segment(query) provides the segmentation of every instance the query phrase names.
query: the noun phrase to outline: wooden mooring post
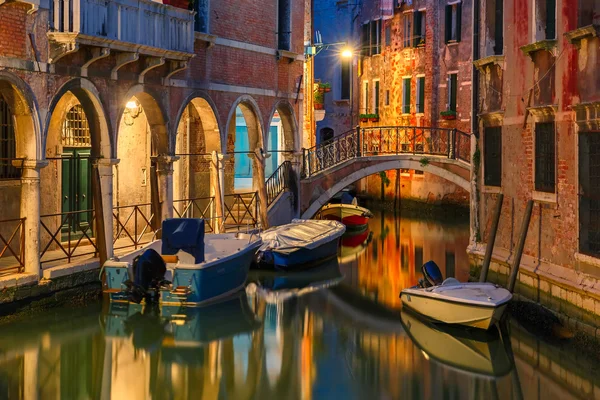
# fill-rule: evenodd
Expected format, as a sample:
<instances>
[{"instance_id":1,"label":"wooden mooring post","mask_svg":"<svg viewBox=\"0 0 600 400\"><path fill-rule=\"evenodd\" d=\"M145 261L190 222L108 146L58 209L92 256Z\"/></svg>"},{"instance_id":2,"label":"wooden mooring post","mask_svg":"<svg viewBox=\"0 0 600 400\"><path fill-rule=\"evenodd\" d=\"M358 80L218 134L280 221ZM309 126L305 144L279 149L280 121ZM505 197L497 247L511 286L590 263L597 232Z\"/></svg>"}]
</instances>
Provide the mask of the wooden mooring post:
<instances>
[{"instance_id":1,"label":"wooden mooring post","mask_svg":"<svg viewBox=\"0 0 600 400\"><path fill-rule=\"evenodd\" d=\"M518 272L525 243L527 235L532 212L533 206L533 200L529 200L526 209L523 221L519 239L514 260L509 279L507 289L512 293L514 289L518 275Z\"/></svg>"},{"instance_id":2,"label":"wooden mooring post","mask_svg":"<svg viewBox=\"0 0 600 400\"><path fill-rule=\"evenodd\" d=\"M486 282L488 274L495 241L500 217L501 213L504 195L501 192L498 196L491 227L490 236L489 236L486 250L480 275L480 282Z\"/></svg>"}]
</instances>

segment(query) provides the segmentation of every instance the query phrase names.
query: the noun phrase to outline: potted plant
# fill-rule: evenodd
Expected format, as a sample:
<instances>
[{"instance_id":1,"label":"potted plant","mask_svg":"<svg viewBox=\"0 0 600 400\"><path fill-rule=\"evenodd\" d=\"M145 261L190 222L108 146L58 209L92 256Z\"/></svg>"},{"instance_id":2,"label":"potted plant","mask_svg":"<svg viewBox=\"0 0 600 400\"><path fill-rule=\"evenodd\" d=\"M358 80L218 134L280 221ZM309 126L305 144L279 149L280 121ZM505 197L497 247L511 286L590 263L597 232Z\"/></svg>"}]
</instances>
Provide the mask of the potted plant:
<instances>
[{"instance_id":1,"label":"potted plant","mask_svg":"<svg viewBox=\"0 0 600 400\"><path fill-rule=\"evenodd\" d=\"M456 118L456 111L454 110L449 110L445 111L442 111L440 114L443 120L455 120Z\"/></svg>"},{"instance_id":2,"label":"potted plant","mask_svg":"<svg viewBox=\"0 0 600 400\"><path fill-rule=\"evenodd\" d=\"M377 114L369 114L369 117L368 118L370 122L378 122L379 120L379 115Z\"/></svg>"},{"instance_id":3,"label":"potted plant","mask_svg":"<svg viewBox=\"0 0 600 400\"><path fill-rule=\"evenodd\" d=\"M369 115L371 114L360 114L359 116L360 122L368 122L369 120Z\"/></svg>"},{"instance_id":4,"label":"potted plant","mask_svg":"<svg viewBox=\"0 0 600 400\"><path fill-rule=\"evenodd\" d=\"M324 109L324 98L323 93L322 93L318 91L314 93L314 109L320 110Z\"/></svg>"},{"instance_id":5,"label":"potted plant","mask_svg":"<svg viewBox=\"0 0 600 400\"><path fill-rule=\"evenodd\" d=\"M331 91L331 84L327 82L323 82L325 83L318 83L318 91L321 93L326 93Z\"/></svg>"}]
</instances>

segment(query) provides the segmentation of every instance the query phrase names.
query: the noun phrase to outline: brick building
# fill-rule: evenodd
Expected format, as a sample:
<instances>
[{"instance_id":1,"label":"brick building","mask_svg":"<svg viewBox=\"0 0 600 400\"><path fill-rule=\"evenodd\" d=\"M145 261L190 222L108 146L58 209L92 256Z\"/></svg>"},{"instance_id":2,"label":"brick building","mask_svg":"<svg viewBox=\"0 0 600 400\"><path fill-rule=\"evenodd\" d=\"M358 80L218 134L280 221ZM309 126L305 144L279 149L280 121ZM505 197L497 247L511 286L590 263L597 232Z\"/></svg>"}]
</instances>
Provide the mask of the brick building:
<instances>
[{"instance_id":1,"label":"brick building","mask_svg":"<svg viewBox=\"0 0 600 400\"><path fill-rule=\"evenodd\" d=\"M527 201L535 200L519 278L530 296L562 313L579 317L594 326L600 326L597 320L586 320L586 313L600 314L599 278L600 274L600 248L599 165L600 97L599 50L600 2L592 0L511 0L482 0L476 19L480 41L476 65L480 79L477 105L479 132L478 149L481 161L478 171L479 210L472 208L479 218L479 244L469 250L478 263L482 258L483 246L489 237L492 216L499 192L504 195L492 267L505 275L512 262Z\"/></svg>"},{"instance_id":2,"label":"brick building","mask_svg":"<svg viewBox=\"0 0 600 400\"><path fill-rule=\"evenodd\" d=\"M361 127L398 126L447 128L470 132L472 108L471 90L472 78L472 1L448 1L418 0L397 2L391 1L365 1L360 14L361 32L361 63L359 68L360 106L360 117L376 116L377 122L369 122L361 118ZM468 204L468 193L445 180L429 173L411 170L385 172L391 184L384 189L385 197L392 198L400 193L403 198L412 198L435 203L451 203ZM363 189L378 197L381 191L381 177L371 176L362 183Z\"/></svg>"},{"instance_id":3,"label":"brick building","mask_svg":"<svg viewBox=\"0 0 600 400\"><path fill-rule=\"evenodd\" d=\"M123 237L129 236L134 245L144 233L156 228L162 219L197 207L206 216L222 216L229 210L239 211L248 200L257 203L233 192L237 116L244 118L253 168L254 190L258 191L261 223L267 223L264 157L254 149L281 151L282 158L292 161L301 145L298 128L303 110L302 78L303 72L304 0L272 0L234 4L212 0L166 2L114 0L99 3L91 1L26 0L0 3L0 221L0 233L11 245L0 242L0 265L27 271L34 281L41 275L40 258L44 268L73 261L71 257L89 251L88 258L111 256ZM281 121L284 137L279 148L267 148L272 120ZM51 268L42 271L51 277Z\"/></svg>"}]
</instances>

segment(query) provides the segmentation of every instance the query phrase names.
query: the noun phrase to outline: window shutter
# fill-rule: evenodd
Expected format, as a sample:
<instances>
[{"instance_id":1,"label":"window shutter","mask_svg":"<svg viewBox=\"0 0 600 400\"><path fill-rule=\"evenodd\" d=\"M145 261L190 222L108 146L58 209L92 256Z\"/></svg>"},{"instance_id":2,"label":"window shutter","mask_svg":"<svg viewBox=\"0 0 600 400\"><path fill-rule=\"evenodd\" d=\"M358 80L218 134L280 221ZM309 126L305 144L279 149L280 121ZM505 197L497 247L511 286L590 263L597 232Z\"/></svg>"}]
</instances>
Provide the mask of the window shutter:
<instances>
[{"instance_id":1,"label":"window shutter","mask_svg":"<svg viewBox=\"0 0 600 400\"><path fill-rule=\"evenodd\" d=\"M449 110L456 111L457 91L457 74L451 74L449 77L449 93L450 97L449 102Z\"/></svg>"},{"instance_id":2,"label":"window shutter","mask_svg":"<svg viewBox=\"0 0 600 400\"><path fill-rule=\"evenodd\" d=\"M546 0L546 39L556 39L556 0Z\"/></svg>"},{"instance_id":3,"label":"window shutter","mask_svg":"<svg viewBox=\"0 0 600 400\"><path fill-rule=\"evenodd\" d=\"M421 76L418 80L419 95L417 100L418 102L418 107L417 112L422 113L424 112L424 104L425 84L425 78Z\"/></svg>"},{"instance_id":4,"label":"window shutter","mask_svg":"<svg viewBox=\"0 0 600 400\"><path fill-rule=\"evenodd\" d=\"M445 8L445 42L447 43L450 41L451 37L452 14L452 6L450 5L446 5Z\"/></svg>"},{"instance_id":5,"label":"window shutter","mask_svg":"<svg viewBox=\"0 0 600 400\"><path fill-rule=\"evenodd\" d=\"M411 79L409 78L405 81L407 81L407 98L406 105L407 103L406 109L406 113L410 113L411 105Z\"/></svg>"},{"instance_id":6,"label":"window shutter","mask_svg":"<svg viewBox=\"0 0 600 400\"><path fill-rule=\"evenodd\" d=\"M494 49L495 55L499 55L503 54L503 0L496 0L495 21L495 40Z\"/></svg>"},{"instance_id":7,"label":"window shutter","mask_svg":"<svg viewBox=\"0 0 600 400\"><path fill-rule=\"evenodd\" d=\"M459 4L456 4L457 9L456 10L456 22L455 20L456 26L456 41L459 42L461 41L461 34L462 10L462 3L457 3Z\"/></svg>"},{"instance_id":8,"label":"window shutter","mask_svg":"<svg viewBox=\"0 0 600 400\"><path fill-rule=\"evenodd\" d=\"M414 12L413 33L413 47L417 47L420 41L421 25L421 13L420 11L416 11Z\"/></svg>"}]
</instances>

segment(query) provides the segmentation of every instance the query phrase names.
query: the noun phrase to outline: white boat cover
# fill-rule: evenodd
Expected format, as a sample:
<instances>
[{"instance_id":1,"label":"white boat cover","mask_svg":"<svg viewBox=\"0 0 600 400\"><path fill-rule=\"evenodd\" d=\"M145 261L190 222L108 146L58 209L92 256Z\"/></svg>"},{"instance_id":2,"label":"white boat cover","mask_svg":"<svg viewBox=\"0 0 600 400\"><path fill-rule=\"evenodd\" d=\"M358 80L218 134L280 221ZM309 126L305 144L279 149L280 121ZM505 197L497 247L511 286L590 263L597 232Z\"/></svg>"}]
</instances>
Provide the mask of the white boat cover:
<instances>
[{"instance_id":1,"label":"white boat cover","mask_svg":"<svg viewBox=\"0 0 600 400\"><path fill-rule=\"evenodd\" d=\"M259 234L264 242L258 251L276 250L281 253L291 252L299 248L314 249L326 243L337 239L342 236L346 228L342 223L330 220L309 220L295 219L289 224L283 225L271 228Z\"/></svg>"},{"instance_id":2,"label":"white boat cover","mask_svg":"<svg viewBox=\"0 0 600 400\"><path fill-rule=\"evenodd\" d=\"M412 294L424 296L444 301L450 301L467 304L492 307L497 307L507 302L512 298L512 294L507 290L497 285L490 283L481 283L475 282L461 283L453 278L447 278L442 285L426 288L416 288L404 289L402 293Z\"/></svg>"}]
</instances>

